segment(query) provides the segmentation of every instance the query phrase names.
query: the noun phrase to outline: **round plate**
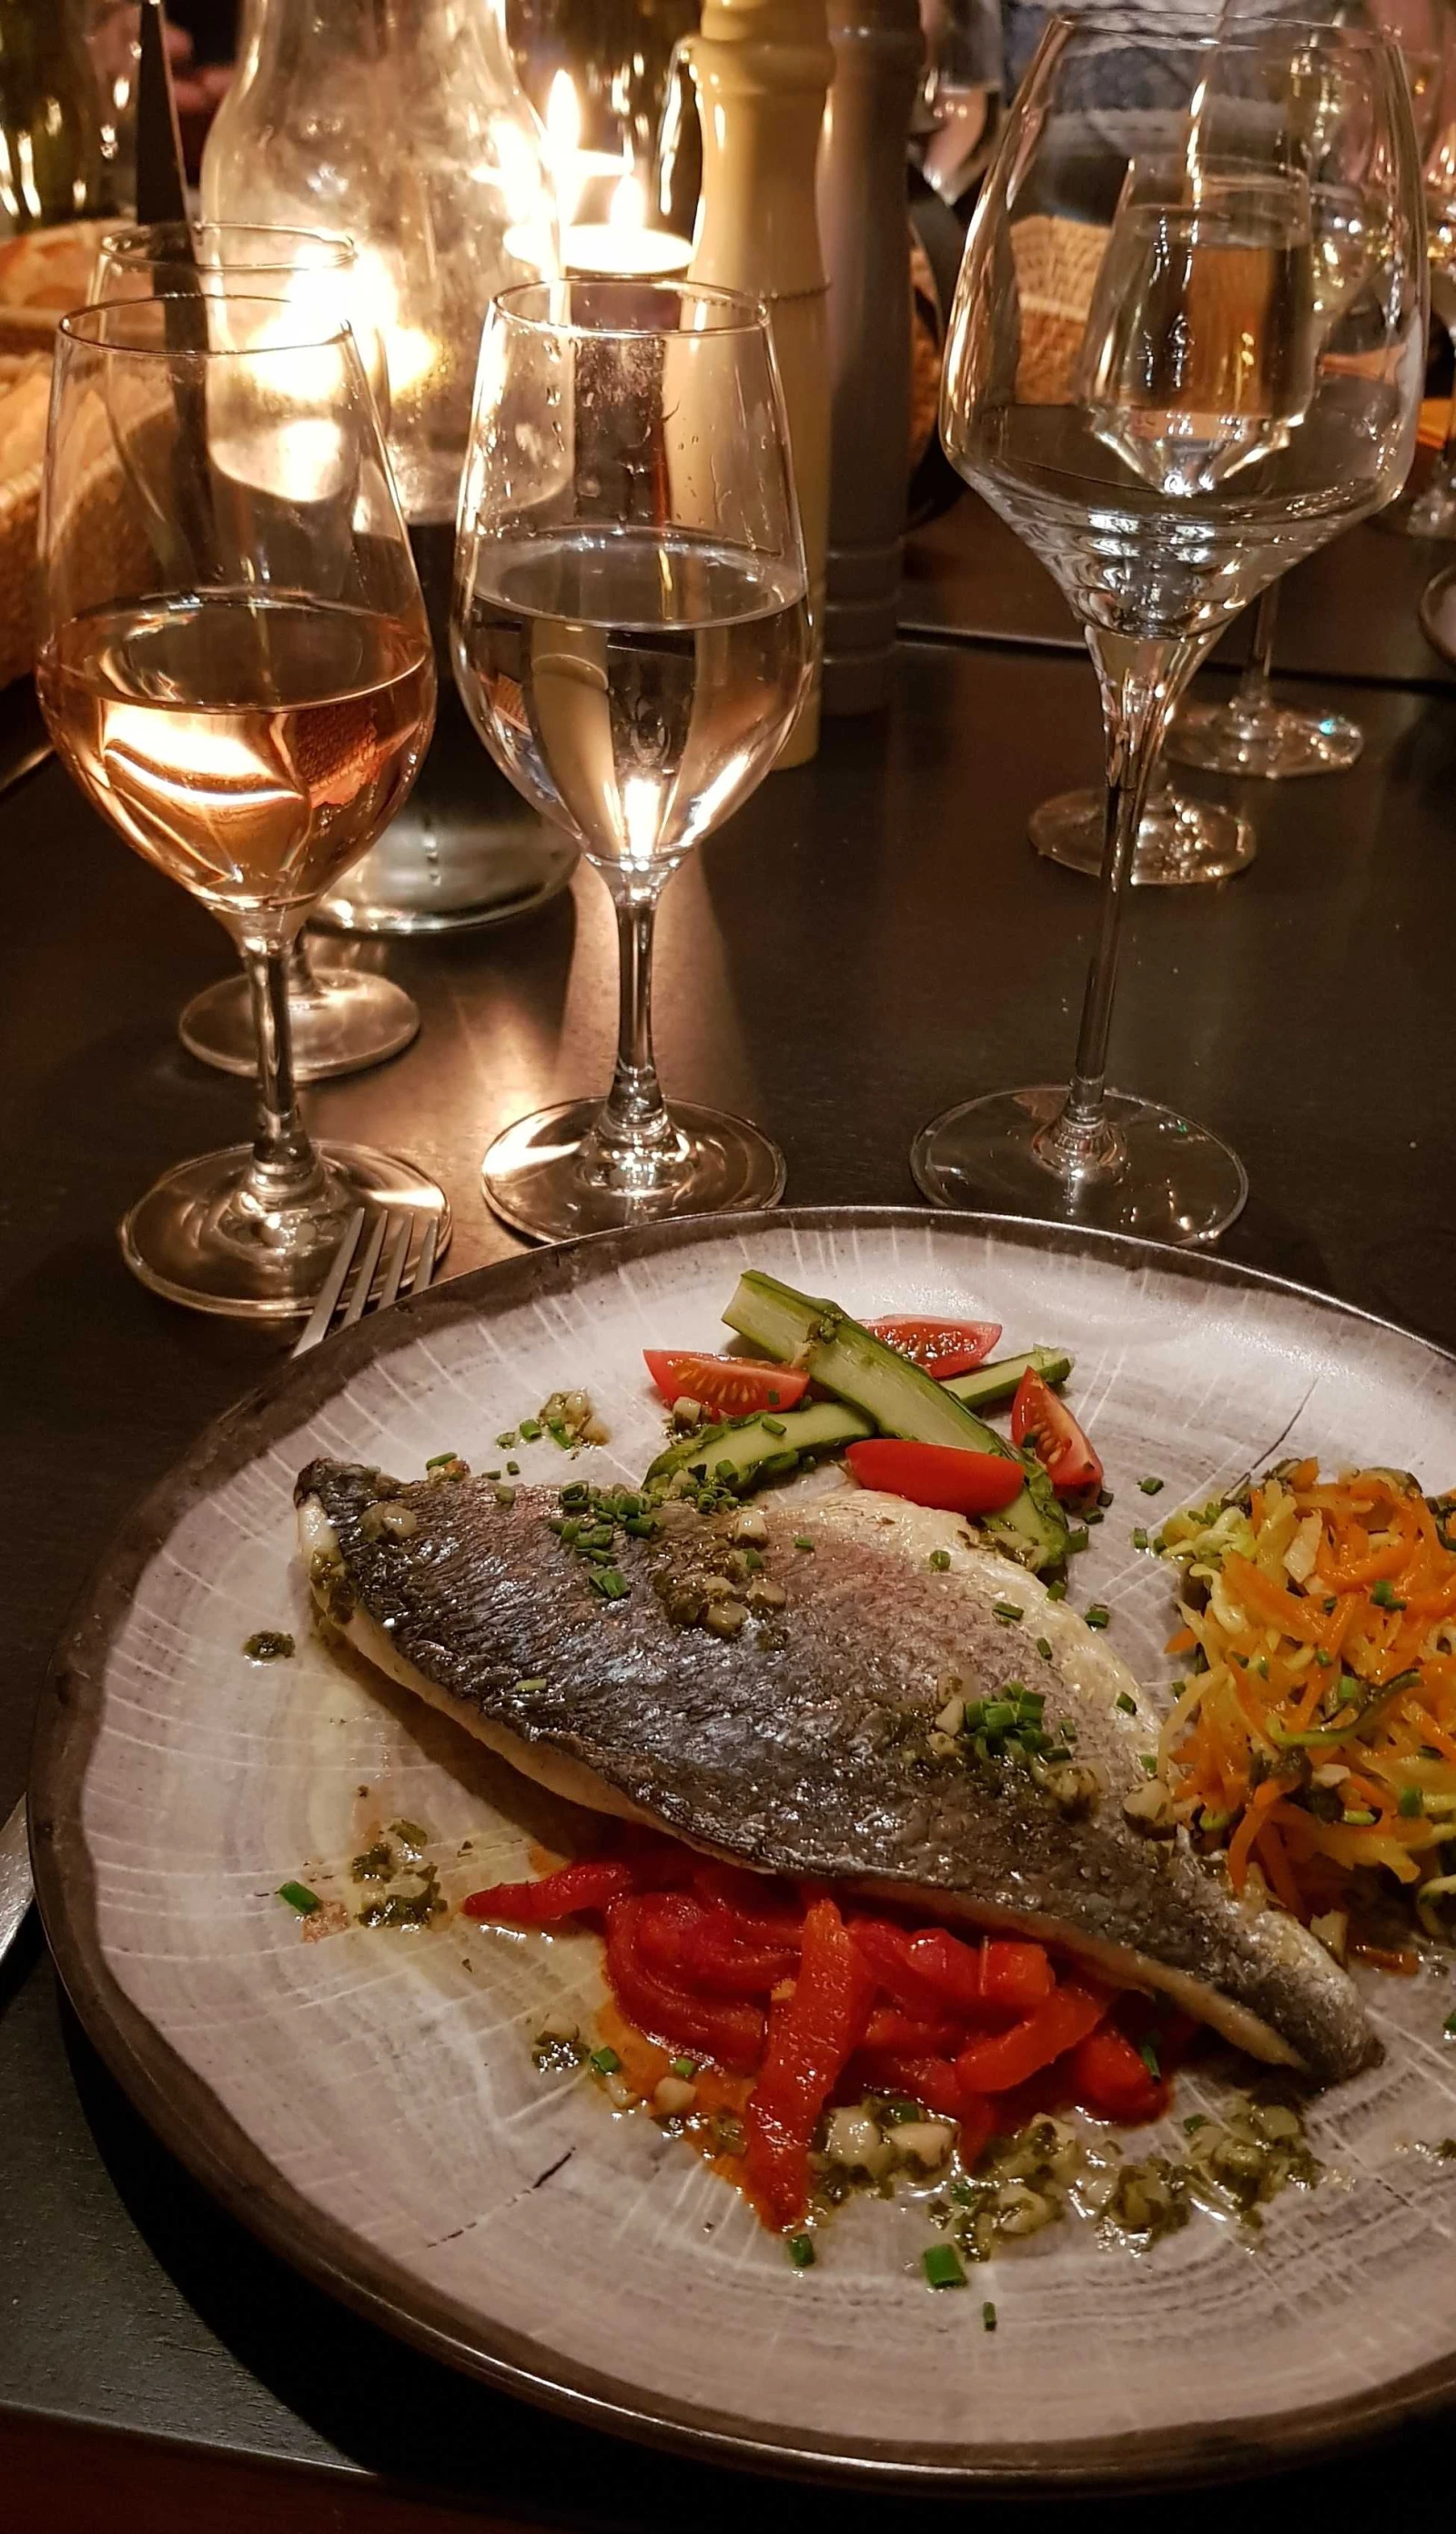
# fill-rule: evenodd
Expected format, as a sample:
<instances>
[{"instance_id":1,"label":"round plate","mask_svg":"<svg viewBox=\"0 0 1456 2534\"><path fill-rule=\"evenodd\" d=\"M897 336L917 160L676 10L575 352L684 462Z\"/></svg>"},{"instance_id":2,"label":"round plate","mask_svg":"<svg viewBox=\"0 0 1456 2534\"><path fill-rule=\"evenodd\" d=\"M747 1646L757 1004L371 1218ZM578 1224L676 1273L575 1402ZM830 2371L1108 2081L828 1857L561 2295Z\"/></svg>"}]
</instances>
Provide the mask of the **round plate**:
<instances>
[{"instance_id":1,"label":"round plate","mask_svg":"<svg viewBox=\"0 0 1456 2534\"><path fill-rule=\"evenodd\" d=\"M368 2315L472 2373L618 2431L772 2469L1027 2486L1206 2475L1287 2462L1449 2395L1456 2383L1456 2166L1428 2149L1456 2130L1456 2052L1441 2045L1450 1982L1365 1975L1386 2062L1314 2105L1309 2136L1329 2178L1273 2203L1256 2244L1203 2216L1139 2259L1067 2222L995 2262L963 2295L928 2293L919 2268L924 2213L872 2201L839 2212L812 2271L796 2272L728 2189L644 2118L613 2116L594 2086L534 2072L528 2039L553 2005L591 1994L593 1941L496 1932L456 1919L423 1935L348 1929L313 1943L274 1893L290 1877L354 1894L347 1867L373 1822L406 1815L427 1829L449 1897L527 1868L529 1841L561 1836L551 1805L436 1713L342 1669L310 1635L290 1511L293 1474L316 1452L415 1473L439 1450L498 1467L495 1437L559 1386L586 1384L612 1434L592 1467L636 1479L661 1431L639 1361L642 1344L712 1347L739 1269L755 1263L857 1310L995 1314L1008 1350L1055 1339L1076 1355L1071 1396L1103 1450L1116 1502L1075 1570L1074 1598L1111 1605L1116 1649L1150 1682L1169 1676L1170 1575L1129 1541L1152 1511L1136 1480L1160 1476L1159 1515L1289 1451L1412 1466L1428 1486L1456 1478L1456 1361L1411 1335L1228 1263L1080 1231L908 1210L830 1209L654 1226L519 1258L439 1288L332 1340L219 1421L131 1521L57 1656L41 1715L30 1802L38 1896L61 1974L91 2036L167 2144L272 2246ZM242 1641L270 1625L296 1634L294 1660L247 1660ZM546 1438L517 1452L525 1478L565 1475ZM1181 2112L1207 2082L1180 2080Z\"/></svg>"}]
</instances>

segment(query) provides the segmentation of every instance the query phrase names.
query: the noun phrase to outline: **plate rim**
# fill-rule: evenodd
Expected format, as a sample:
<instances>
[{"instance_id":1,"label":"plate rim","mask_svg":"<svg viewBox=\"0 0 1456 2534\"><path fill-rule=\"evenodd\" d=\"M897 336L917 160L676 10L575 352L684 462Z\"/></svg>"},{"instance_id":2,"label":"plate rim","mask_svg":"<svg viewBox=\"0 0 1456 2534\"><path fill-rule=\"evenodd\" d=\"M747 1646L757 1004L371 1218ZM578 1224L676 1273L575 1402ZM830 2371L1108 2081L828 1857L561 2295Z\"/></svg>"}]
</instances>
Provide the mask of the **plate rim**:
<instances>
[{"instance_id":1,"label":"plate rim","mask_svg":"<svg viewBox=\"0 0 1456 2534\"><path fill-rule=\"evenodd\" d=\"M268 1445L271 1418L308 1415L380 1354L410 1343L427 1321L496 1314L665 1251L777 1232L942 1231L1184 1274L1190 1283L1288 1297L1394 1337L1456 1368L1456 1350L1318 1290L1239 1261L1087 1228L975 1212L900 1204L805 1206L670 1220L513 1254L444 1282L355 1325L301 1358L287 1358L204 1428L114 1533L73 1604L43 1681L32 1739L28 1807L33 1879L44 1933L68 1999L104 2064L168 2151L270 2250L354 2312L469 2377L554 2414L700 2462L831 2484L1053 2496L1093 2489L1155 2490L1295 2468L1362 2444L1456 2396L1456 2349L1359 2397L1195 2428L1162 2440L1144 2429L1071 2441L1043 2449L830 2439L800 2429L769 2430L599 2374L433 2291L295 2189L115 1980L101 1948L78 1801L99 1722L106 1655L141 1574L191 1501Z\"/></svg>"}]
</instances>

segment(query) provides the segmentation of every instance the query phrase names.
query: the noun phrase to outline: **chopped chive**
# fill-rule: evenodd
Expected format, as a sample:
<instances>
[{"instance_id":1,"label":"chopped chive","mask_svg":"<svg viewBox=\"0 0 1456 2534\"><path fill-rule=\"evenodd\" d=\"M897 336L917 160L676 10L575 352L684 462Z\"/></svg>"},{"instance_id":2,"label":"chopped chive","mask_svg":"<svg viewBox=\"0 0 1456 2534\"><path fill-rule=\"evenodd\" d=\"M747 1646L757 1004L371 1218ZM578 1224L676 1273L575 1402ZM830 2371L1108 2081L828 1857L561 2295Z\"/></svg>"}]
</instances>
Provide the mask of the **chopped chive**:
<instances>
[{"instance_id":1,"label":"chopped chive","mask_svg":"<svg viewBox=\"0 0 1456 2534\"><path fill-rule=\"evenodd\" d=\"M322 1904L318 1895L299 1881L287 1881L277 1889L277 1897L302 1915L310 1915L320 1908Z\"/></svg>"},{"instance_id":2,"label":"chopped chive","mask_svg":"<svg viewBox=\"0 0 1456 2534\"><path fill-rule=\"evenodd\" d=\"M1068 1530L1067 1538L1067 1553L1080 1553L1088 1547L1088 1536L1085 1527L1073 1527Z\"/></svg>"},{"instance_id":3,"label":"chopped chive","mask_svg":"<svg viewBox=\"0 0 1456 2534\"><path fill-rule=\"evenodd\" d=\"M516 1444L518 1438L516 1429L508 1429L499 1433L495 1438L497 1448L506 1451L513 1449Z\"/></svg>"},{"instance_id":4,"label":"chopped chive","mask_svg":"<svg viewBox=\"0 0 1456 2534\"><path fill-rule=\"evenodd\" d=\"M1184 2118L1182 2125L1185 2134L1190 2137L1209 2124L1207 2115L1196 2113Z\"/></svg>"},{"instance_id":5,"label":"chopped chive","mask_svg":"<svg viewBox=\"0 0 1456 2534\"><path fill-rule=\"evenodd\" d=\"M603 2045L589 2054L589 2064L596 2073L605 2076L619 2072L623 2064L619 2055L610 2045Z\"/></svg>"},{"instance_id":6,"label":"chopped chive","mask_svg":"<svg viewBox=\"0 0 1456 2534\"><path fill-rule=\"evenodd\" d=\"M1104 1509L1111 1507L1115 1500L1114 1492L1105 1486L1101 1486L1098 1491L1096 1501L1098 1506Z\"/></svg>"},{"instance_id":7,"label":"chopped chive","mask_svg":"<svg viewBox=\"0 0 1456 2534\"><path fill-rule=\"evenodd\" d=\"M816 2261L816 2250L812 2236L807 2233L800 2233L786 2238L786 2249L790 2262L796 2269L803 2269L814 2265Z\"/></svg>"},{"instance_id":8,"label":"chopped chive","mask_svg":"<svg viewBox=\"0 0 1456 2534\"><path fill-rule=\"evenodd\" d=\"M1158 1765L1156 1755L1149 1753L1140 1753L1139 1758L1139 1764L1145 1776L1151 1780L1156 1778Z\"/></svg>"},{"instance_id":9,"label":"chopped chive","mask_svg":"<svg viewBox=\"0 0 1456 2534\"><path fill-rule=\"evenodd\" d=\"M948 1550L940 1547L930 1552L928 1562L931 1568L937 1571L948 1571L951 1562Z\"/></svg>"},{"instance_id":10,"label":"chopped chive","mask_svg":"<svg viewBox=\"0 0 1456 2534\"><path fill-rule=\"evenodd\" d=\"M1148 2034L1138 2045L1138 2054L1151 2077L1156 2081L1161 2081L1161 2063L1155 2042L1152 2036Z\"/></svg>"},{"instance_id":11,"label":"chopped chive","mask_svg":"<svg viewBox=\"0 0 1456 2534\"><path fill-rule=\"evenodd\" d=\"M1134 1528L1131 1534L1131 1541L1134 1548L1140 1551L1147 1549L1149 1542L1148 1532L1143 1528Z\"/></svg>"},{"instance_id":12,"label":"chopped chive","mask_svg":"<svg viewBox=\"0 0 1456 2534\"><path fill-rule=\"evenodd\" d=\"M967 2283L965 2270L958 2252L953 2245L942 2243L926 2249L921 2258L927 2284L933 2289L962 2287Z\"/></svg>"},{"instance_id":13,"label":"chopped chive","mask_svg":"<svg viewBox=\"0 0 1456 2534\"><path fill-rule=\"evenodd\" d=\"M506 1464L507 1475L514 1478L519 1476L519 1463L514 1458L508 1460Z\"/></svg>"},{"instance_id":14,"label":"chopped chive","mask_svg":"<svg viewBox=\"0 0 1456 2534\"><path fill-rule=\"evenodd\" d=\"M503 1507L509 1507L515 1504L516 1491L514 1486L499 1483L493 1490L496 1503Z\"/></svg>"},{"instance_id":15,"label":"chopped chive","mask_svg":"<svg viewBox=\"0 0 1456 2534\"><path fill-rule=\"evenodd\" d=\"M1340 1817L1344 1826L1359 1827L1373 1826L1377 1818L1374 1812L1366 1809L1343 1809Z\"/></svg>"},{"instance_id":16,"label":"chopped chive","mask_svg":"<svg viewBox=\"0 0 1456 2534\"><path fill-rule=\"evenodd\" d=\"M1053 1579L1045 1588L1049 1599L1055 1601L1060 1601L1065 1598L1067 1587L1064 1579Z\"/></svg>"},{"instance_id":17,"label":"chopped chive","mask_svg":"<svg viewBox=\"0 0 1456 2534\"><path fill-rule=\"evenodd\" d=\"M1006 1600L999 1600L993 1603L993 1615L1000 1621L1005 1624L1020 1620L1024 1614L1022 1605L1013 1604Z\"/></svg>"},{"instance_id":18,"label":"chopped chive","mask_svg":"<svg viewBox=\"0 0 1456 2534\"><path fill-rule=\"evenodd\" d=\"M981 2308L983 2327L987 2332L995 2332L998 2327L998 2318L996 2305L993 2301L985 2300Z\"/></svg>"},{"instance_id":19,"label":"chopped chive","mask_svg":"<svg viewBox=\"0 0 1456 2534\"><path fill-rule=\"evenodd\" d=\"M1091 1604L1083 1614L1087 1626L1094 1629L1106 1629L1110 1623L1110 1613L1107 1607L1101 1604Z\"/></svg>"},{"instance_id":20,"label":"chopped chive","mask_svg":"<svg viewBox=\"0 0 1456 2534\"><path fill-rule=\"evenodd\" d=\"M1445 2037L1456 2041L1456 2010L1448 2015L1443 2023L1442 2030Z\"/></svg>"},{"instance_id":21,"label":"chopped chive","mask_svg":"<svg viewBox=\"0 0 1456 2534\"><path fill-rule=\"evenodd\" d=\"M1421 1789L1415 1785L1407 1785L1400 1790L1398 1801L1398 1811L1401 1816L1407 1818L1419 1818L1423 1811L1423 1797Z\"/></svg>"},{"instance_id":22,"label":"chopped chive","mask_svg":"<svg viewBox=\"0 0 1456 2534\"><path fill-rule=\"evenodd\" d=\"M459 1456L453 1450L440 1453L427 1460L425 1466L427 1471L447 1465L456 1460Z\"/></svg>"},{"instance_id":23,"label":"chopped chive","mask_svg":"<svg viewBox=\"0 0 1456 2534\"><path fill-rule=\"evenodd\" d=\"M1096 1505L1085 1508L1083 1515L1083 1523L1088 1526L1094 1526L1102 1523L1105 1518L1103 1511Z\"/></svg>"},{"instance_id":24,"label":"chopped chive","mask_svg":"<svg viewBox=\"0 0 1456 2534\"><path fill-rule=\"evenodd\" d=\"M499 1482L503 1476L503 1470L498 1468L488 1470L483 1474L488 1482Z\"/></svg>"},{"instance_id":25,"label":"chopped chive","mask_svg":"<svg viewBox=\"0 0 1456 2534\"><path fill-rule=\"evenodd\" d=\"M512 1695L522 1695L535 1693L544 1689L547 1685L544 1676L532 1676L516 1681Z\"/></svg>"},{"instance_id":26,"label":"chopped chive","mask_svg":"<svg viewBox=\"0 0 1456 2534\"><path fill-rule=\"evenodd\" d=\"M518 1439L524 1443L530 1443L540 1438L543 1429L539 1419L532 1418L520 1419L518 1430Z\"/></svg>"},{"instance_id":27,"label":"chopped chive","mask_svg":"<svg viewBox=\"0 0 1456 2534\"><path fill-rule=\"evenodd\" d=\"M1151 1497L1162 1491L1165 1483L1161 1477L1145 1476L1137 1481L1141 1492Z\"/></svg>"},{"instance_id":28,"label":"chopped chive","mask_svg":"<svg viewBox=\"0 0 1456 2534\"><path fill-rule=\"evenodd\" d=\"M815 1542L807 1537L799 1536L794 1538L793 1545L796 1550L813 1553L815 1549Z\"/></svg>"},{"instance_id":29,"label":"chopped chive","mask_svg":"<svg viewBox=\"0 0 1456 2534\"><path fill-rule=\"evenodd\" d=\"M1380 1579L1371 1588L1369 1597L1372 1603L1382 1608L1397 1612L1403 1611L1408 1604L1396 1596L1393 1586L1388 1579Z\"/></svg>"},{"instance_id":30,"label":"chopped chive","mask_svg":"<svg viewBox=\"0 0 1456 2534\"><path fill-rule=\"evenodd\" d=\"M670 2062L670 2074L681 2081L695 2079L698 2073L698 2063L690 2057L679 2057Z\"/></svg>"},{"instance_id":31,"label":"chopped chive","mask_svg":"<svg viewBox=\"0 0 1456 2534\"><path fill-rule=\"evenodd\" d=\"M1052 1660L1053 1649L1049 1640L1044 1637L1039 1637L1036 1641L1036 1650L1040 1658L1045 1660Z\"/></svg>"},{"instance_id":32,"label":"chopped chive","mask_svg":"<svg viewBox=\"0 0 1456 2534\"><path fill-rule=\"evenodd\" d=\"M1119 1692L1116 1701L1116 1706L1119 1711L1125 1714L1132 1715L1136 1713L1136 1701L1131 1695L1125 1692Z\"/></svg>"},{"instance_id":33,"label":"chopped chive","mask_svg":"<svg viewBox=\"0 0 1456 2534\"><path fill-rule=\"evenodd\" d=\"M630 1594L632 1588L629 1582L616 1567L607 1566L593 1569L588 1575L588 1583L601 1597L609 1600L617 1600Z\"/></svg>"},{"instance_id":34,"label":"chopped chive","mask_svg":"<svg viewBox=\"0 0 1456 2534\"><path fill-rule=\"evenodd\" d=\"M1326 1649L1320 1648L1315 1651L1315 1663L1322 1668L1330 1668L1334 1667L1335 1659Z\"/></svg>"},{"instance_id":35,"label":"chopped chive","mask_svg":"<svg viewBox=\"0 0 1456 2534\"><path fill-rule=\"evenodd\" d=\"M765 1416L761 1420L763 1431L780 1438L786 1431L786 1426L783 1420L777 1418Z\"/></svg>"}]
</instances>

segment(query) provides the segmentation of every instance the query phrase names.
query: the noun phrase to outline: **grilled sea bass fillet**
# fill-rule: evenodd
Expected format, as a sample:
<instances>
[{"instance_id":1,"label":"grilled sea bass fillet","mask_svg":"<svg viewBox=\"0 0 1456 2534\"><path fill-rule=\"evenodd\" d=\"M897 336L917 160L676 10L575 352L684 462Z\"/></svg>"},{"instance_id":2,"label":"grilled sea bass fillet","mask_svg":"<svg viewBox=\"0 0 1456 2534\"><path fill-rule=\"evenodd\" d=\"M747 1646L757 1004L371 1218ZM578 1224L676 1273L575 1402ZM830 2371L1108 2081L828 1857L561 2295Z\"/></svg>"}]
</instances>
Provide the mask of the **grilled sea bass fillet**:
<instances>
[{"instance_id":1,"label":"grilled sea bass fillet","mask_svg":"<svg viewBox=\"0 0 1456 2534\"><path fill-rule=\"evenodd\" d=\"M359 1653L558 1793L600 1810L652 1823L701 1848L762 1871L846 1884L858 1892L1058 1942L1115 1977L1163 1991L1252 2054L1332 2082L1379 2056L1354 1985L1316 1940L1289 1915L1241 1900L1184 1840L1154 1837L1123 1813L1124 1798L1145 1792L1158 1717L1105 1641L1024 1570L975 1544L961 1520L869 1491L760 1499L747 1516L671 1507L652 1537L616 1536L611 1557L631 1591L604 1599L587 1560L548 1527L561 1510L554 1492L464 1478L403 1484L359 1467L316 1460L297 1480L303 1551L320 1607ZM1010 1683L1043 1694L1049 1734L1071 1725L1074 1766L1030 1766L954 1731L957 1699L995 1699ZM737 1569L728 1636L708 1624Z\"/></svg>"}]
</instances>

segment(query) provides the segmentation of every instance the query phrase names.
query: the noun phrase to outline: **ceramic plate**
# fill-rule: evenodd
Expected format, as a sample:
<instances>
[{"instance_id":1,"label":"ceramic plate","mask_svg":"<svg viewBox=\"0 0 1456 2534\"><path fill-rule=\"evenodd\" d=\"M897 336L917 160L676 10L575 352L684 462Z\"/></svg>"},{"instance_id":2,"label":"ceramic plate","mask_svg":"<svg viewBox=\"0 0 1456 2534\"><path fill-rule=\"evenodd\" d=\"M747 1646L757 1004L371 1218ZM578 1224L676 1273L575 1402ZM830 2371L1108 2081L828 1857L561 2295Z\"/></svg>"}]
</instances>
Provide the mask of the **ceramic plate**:
<instances>
[{"instance_id":1,"label":"ceramic plate","mask_svg":"<svg viewBox=\"0 0 1456 2534\"><path fill-rule=\"evenodd\" d=\"M739 1268L752 1262L859 1310L961 1311L1003 1319L1007 1349L1054 1338L1076 1355L1072 1396L1099 1442L1117 1501L1075 1573L1075 1597L1111 1604L1117 1649L1151 1682L1168 1677L1169 1572L1130 1547L1146 1472L1166 1479L1158 1510L1220 1489L1283 1450L1412 1466L1428 1486L1456 1480L1456 1361L1413 1337L1240 1268L1107 1237L976 1218L863 1208L667 1226L521 1257L448 1285L322 1348L214 1426L130 1524L58 1656L41 1720L31 1805L43 1918L67 1985L94 2039L163 2139L272 2246L366 2313L461 2367L615 2429L779 2469L1036 2483L1204 2473L1292 2457L1438 2398L1456 2385L1456 2165L1429 2150L1456 2127L1456 2050L1441 2041L1447 1983L1368 1978L1385 2064L1315 2107L1310 2132L1329 2178L1273 2203L1259 2242L1204 2216L1140 2259L1069 2221L975 2274L971 2294L929 2293L918 2265L926 2217L872 2202L840 2212L812 2272L795 2272L730 2191L647 2119L615 2116L590 2082L536 2074L528 2043L547 2009L592 1996L593 1941L495 1933L458 1919L425 1935L349 1929L313 1942L274 1893L289 1876L347 1894L347 1865L371 1824L404 1814L424 1826L451 1897L526 1867L530 1841L563 1837L549 1804L434 1713L346 1672L311 1638L290 1512L294 1473L319 1452L413 1475L442 1448L496 1466L495 1436L564 1383L588 1387L612 1434L596 1470L637 1478L661 1430L640 1368L643 1344L712 1346ZM259 1666L241 1649L260 1626L292 1630L297 1659ZM525 1477L565 1475L547 1440L519 1452Z\"/></svg>"}]
</instances>

